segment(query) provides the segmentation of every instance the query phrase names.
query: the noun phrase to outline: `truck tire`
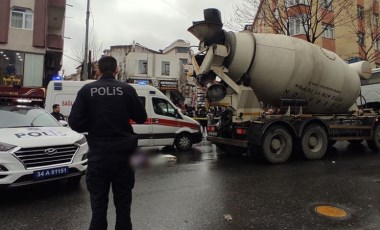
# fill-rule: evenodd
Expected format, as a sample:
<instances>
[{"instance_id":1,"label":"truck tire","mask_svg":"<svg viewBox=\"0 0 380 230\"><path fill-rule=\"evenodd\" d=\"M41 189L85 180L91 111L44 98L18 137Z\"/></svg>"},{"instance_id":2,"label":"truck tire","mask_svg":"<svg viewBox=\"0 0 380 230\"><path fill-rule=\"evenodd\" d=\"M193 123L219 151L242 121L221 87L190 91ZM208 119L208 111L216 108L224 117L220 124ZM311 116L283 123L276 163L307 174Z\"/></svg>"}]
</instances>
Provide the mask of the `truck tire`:
<instances>
[{"instance_id":1,"label":"truck tire","mask_svg":"<svg viewBox=\"0 0 380 230\"><path fill-rule=\"evenodd\" d=\"M368 146L372 151L377 152L380 150L380 125L377 125L374 130L371 140L366 140Z\"/></svg>"},{"instance_id":2,"label":"truck tire","mask_svg":"<svg viewBox=\"0 0 380 230\"><path fill-rule=\"evenodd\" d=\"M191 149L193 143L192 142L191 136L189 134L183 133L184 134L180 134L176 137L174 145L175 145L178 151L187 151Z\"/></svg>"},{"instance_id":3,"label":"truck tire","mask_svg":"<svg viewBox=\"0 0 380 230\"><path fill-rule=\"evenodd\" d=\"M325 130L319 125L311 125L306 127L305 128L301 137L301 146L305 157L310 160L317 160L322 158L326 153L328 146L328 138Z\"/></svg>"},{"instance_id":4,"label":"truck tire","mask_svg":"<svg viewBox=\"0 0 380 230\"><path fill-rule=\"evenodd\" d=\"M290 156L292 152L293 146L293 142L292 137L288 130L281 126L272 126L264 133L263 140L261 148L261 152L263 156L269 163L276 164L283 163L287 161Z\"/></svg>"}]
</instances>

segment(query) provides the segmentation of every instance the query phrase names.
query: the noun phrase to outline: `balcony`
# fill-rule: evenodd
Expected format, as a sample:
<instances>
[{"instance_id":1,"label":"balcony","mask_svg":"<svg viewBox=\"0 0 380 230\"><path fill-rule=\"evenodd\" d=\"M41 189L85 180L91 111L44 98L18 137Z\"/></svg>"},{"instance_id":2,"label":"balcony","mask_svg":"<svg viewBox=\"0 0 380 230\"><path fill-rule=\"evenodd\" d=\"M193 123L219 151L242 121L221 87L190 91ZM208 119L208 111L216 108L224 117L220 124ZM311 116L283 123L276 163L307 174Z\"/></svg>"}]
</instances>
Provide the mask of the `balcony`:
<instances>
[{"instance_id":1,"label":"balcony","mask_svg":"<svg viewBox=\"0 0 380 230\"><path fill-rule=\"evenodd\" d=\"M63 30L64 22L65 18L66 1L64 0L49 0L48 5L48 10L47 8L48 16L48 27L51 31L51 29L56 30Z\"/></svg>"},{"instance_id":2,"label":"balcony","mask_svg":"<svg viewBox=\"0 0 380 230\"><path fill-rule=\"evenodd\" d=\"M63 37L60 35L52 34L48 34L47 37L47 47L51 49L56 49L63 50Z\"/></svg>"},{"instance_id":3,"label":"balcony","mask_svg":"<svg viewBox=\"0 0 380 230\"><path fill-rule=\"evenodd\" d=\"M66 6L66 0L48 0L48 6L51 7L58 7L63 8L61 7L65 8Z\"/></svg>"}]
</instances>

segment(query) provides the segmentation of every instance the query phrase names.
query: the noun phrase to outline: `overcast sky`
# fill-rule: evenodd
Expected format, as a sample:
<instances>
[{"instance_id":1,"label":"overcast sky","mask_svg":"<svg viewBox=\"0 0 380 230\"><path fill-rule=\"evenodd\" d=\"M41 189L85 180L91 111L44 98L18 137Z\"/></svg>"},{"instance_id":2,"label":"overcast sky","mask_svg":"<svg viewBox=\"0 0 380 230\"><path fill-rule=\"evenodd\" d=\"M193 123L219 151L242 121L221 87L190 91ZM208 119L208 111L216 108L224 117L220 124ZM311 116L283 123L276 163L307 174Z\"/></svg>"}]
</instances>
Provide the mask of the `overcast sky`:
<instances>
[{"instance_id":1,"label":"overcast sky","mask_svg":"<svg viewBox=\"0 0 380 230\"><path fill-rule=\"evenodd\" d=\"M203 20L203 10L207 8L216 8L220 10L222 14L222 19L225 21L231 17L233 12L233 6L241 4L243 0L91 0L90 7L91 13L89 23L90 39L95 39L97 44L104 50L109 48L114 45L131 45L134 41L148 48L155 50L163 49L168 46L174 41L178 39L183 39L190 42L193 45L198 45L198 40L186 30L192 25L192 21L198 21ZM64 45L63 69L67 75L75 72L75 67L81 64L71 59L79 59L77 50L83 49L85 37L86 0L67 0L66 3L74 7L66 6L65 34Z\"/></svg>"}]
</instances>

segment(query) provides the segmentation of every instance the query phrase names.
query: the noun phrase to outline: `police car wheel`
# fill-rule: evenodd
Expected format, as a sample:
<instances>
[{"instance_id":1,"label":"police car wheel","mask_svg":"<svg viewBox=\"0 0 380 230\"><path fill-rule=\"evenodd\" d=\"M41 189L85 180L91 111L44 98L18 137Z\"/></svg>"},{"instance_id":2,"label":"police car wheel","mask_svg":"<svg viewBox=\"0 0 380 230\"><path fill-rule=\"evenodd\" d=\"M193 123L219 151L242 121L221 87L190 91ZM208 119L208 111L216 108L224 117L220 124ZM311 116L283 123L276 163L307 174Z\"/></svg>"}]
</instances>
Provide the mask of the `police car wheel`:
<instances>
[{"instance_id":1,"label":"police car wheel","mask_svg":"<svg viewBox=\"0 0 380 230\"><path fill-rule=\"evenodd\" d=\"M179 134L175 140L175 145L178 151L186 151L191 149L192 145L192 141L190 135L186 134Z\"/></svg>"}]
</instances>

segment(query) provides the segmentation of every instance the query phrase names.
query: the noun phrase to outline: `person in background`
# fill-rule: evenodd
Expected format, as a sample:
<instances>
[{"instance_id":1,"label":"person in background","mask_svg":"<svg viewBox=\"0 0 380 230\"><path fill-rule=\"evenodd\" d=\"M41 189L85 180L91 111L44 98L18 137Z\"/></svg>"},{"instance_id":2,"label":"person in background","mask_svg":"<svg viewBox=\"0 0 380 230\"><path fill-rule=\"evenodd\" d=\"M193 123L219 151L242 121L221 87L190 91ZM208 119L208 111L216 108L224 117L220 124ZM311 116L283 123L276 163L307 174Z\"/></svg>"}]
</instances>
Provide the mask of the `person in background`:
<instances>
[{"instance_id":1,"label":"person in background","mask_svg":"<svg viewBox=\"0 0 380 230\"><path fill-rule=\"evenodd\" d=\"M60 113L60 106L59 104L55 104L52 106L53 112L51 114L54 118L55 116L55 119L59 121L61 120L65 120L65 119L64 115Z\"/></svg>"},{"instance_id":2,"label":"person in background","mask_svg":"<svg viewBox=\"0 0 380 230\"><path fill-rule=\"evenodd\" d=\"M117 73L117 63L116 59L110 56L104 56L98 62L98 66L101 76L99 80L87 84L80 89L71 111L68 121L71 128L78 132L88 132L87 140L89 145L88 160L88 166L86 174L86 178L87 188L90 194L92 217L89 230L98 229L107 230L107 212L110 187L112 186L113 198L116 211L116 224L115 229L129 230L132 229L131 217L130 217L132 197L132 191L135 181L135 176L131 162L131 157L137 148L138 140L138 135L134 133L130 120L132 120L139 124L143 124L147 118L147 114L144 106L138 97L136 90L131 86L124 82L117 81L115 77Z\"/></svg>"}]
</instances>

